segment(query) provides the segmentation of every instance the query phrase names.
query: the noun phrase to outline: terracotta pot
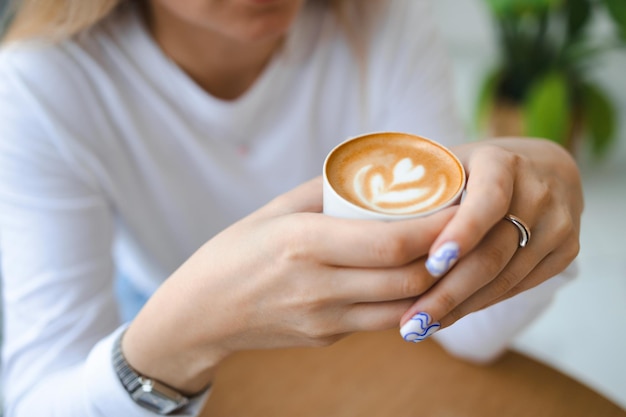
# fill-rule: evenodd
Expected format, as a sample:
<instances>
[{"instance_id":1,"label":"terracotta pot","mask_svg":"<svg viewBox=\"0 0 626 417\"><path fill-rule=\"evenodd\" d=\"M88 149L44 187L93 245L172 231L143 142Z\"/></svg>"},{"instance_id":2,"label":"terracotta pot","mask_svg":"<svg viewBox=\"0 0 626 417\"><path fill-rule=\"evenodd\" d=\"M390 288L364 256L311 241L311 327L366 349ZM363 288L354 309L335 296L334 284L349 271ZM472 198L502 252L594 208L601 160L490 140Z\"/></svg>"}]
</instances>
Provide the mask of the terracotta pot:
<instances>
[{"instance_id":1,"label":"terracotta pot","mask_svg":"<svg viewBox=\"0 0 626 417\"><path fill-rule=\"evenodd\" d=\"M494 105L485 125L484 133L480 135L483 138L512 136L525 136L526 128L522 109L520 105L512 101L504 99L500 99ZM568 135L563 146L574 155L578 155L580 146L582 141L583 125L582 119L579 115L581 111L573 110Z\"/></svg>"},{"instance_id":2,"label":"terracotta pot","mask_svg":"<svg viewBox=\"0 0 626 417\"><path fill-rule=\"evenodd\" d=\"M493 107L488 119L486 133L488 137L513 136L524 136L525 128L525 124L521 107L518 104L508 100L498 100Z\"/></svg>"}]
</instances>

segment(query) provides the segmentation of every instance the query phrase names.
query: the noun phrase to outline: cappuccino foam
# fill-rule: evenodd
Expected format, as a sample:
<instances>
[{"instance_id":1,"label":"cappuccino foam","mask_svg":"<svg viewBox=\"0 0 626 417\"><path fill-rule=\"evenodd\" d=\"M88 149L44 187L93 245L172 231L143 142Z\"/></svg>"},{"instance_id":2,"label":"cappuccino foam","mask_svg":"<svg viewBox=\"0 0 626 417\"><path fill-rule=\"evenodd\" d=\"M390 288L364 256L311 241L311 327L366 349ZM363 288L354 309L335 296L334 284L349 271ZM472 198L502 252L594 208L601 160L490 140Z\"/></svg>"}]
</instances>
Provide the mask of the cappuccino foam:
<instances>
[{"instance_id":1,"label":"cappuccino foam","mask_svg":"<svg viewBox=\"0 0 626 417\"><path fill-rule=\"evenodd\" d=\"M351 203L368 210L386 214L399 215L406 215L431 211L444 206L459 195L464 183L464 173L462 167L454 155L441 145L426 139L404 133L375 133L351 140L339 146L328 158L325 169L329 183L336 192Z\"/></svg>"}]
</instances>

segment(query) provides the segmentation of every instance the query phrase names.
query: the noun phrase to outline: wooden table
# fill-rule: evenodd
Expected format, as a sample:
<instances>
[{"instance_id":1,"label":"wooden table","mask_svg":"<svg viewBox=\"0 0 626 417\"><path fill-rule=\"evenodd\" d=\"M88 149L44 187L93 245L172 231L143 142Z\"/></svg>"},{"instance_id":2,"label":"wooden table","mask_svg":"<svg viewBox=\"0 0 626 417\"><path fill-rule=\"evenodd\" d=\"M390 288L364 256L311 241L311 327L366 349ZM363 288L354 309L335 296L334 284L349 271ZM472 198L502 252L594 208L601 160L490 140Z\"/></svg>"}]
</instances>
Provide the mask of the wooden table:
<instances>
[{"instance_id":1,"label":"wooden table","mask_svg":"<svg viewBox=\"0 0 626 417\"><path fill-rule=\"evenodd\" d=\"M244 352L230 357L219 369L213 392L202 413L202 417L313 417L354 417L358 416L401 417L626 417L625 411L585 386L551 368L518 353L509 352L500 360L491 366L476 366L450 357L433 340L414 345L403 342L396 331L355 334L328 348Z\"/></svg>"}]
</instances>

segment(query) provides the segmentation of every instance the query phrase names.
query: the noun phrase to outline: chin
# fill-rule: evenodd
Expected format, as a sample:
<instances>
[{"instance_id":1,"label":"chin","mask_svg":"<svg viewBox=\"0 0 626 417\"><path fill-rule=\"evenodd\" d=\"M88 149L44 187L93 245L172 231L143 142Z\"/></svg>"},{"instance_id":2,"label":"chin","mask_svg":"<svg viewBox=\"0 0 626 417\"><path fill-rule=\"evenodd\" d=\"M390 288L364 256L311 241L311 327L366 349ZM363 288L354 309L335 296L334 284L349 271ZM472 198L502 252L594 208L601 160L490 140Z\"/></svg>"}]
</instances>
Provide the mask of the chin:
<instances>
[{"instance_id":1,"label":"chin","mask_svg":"<svg viewBox=\"0 0 626 417\"><path fill-rule=\"evenodd\" d=\"M274 40L282 37L286 35L294 21L303 1L267 0L241 0L257 6L251 6L245 16L230 28L231 35L241 41L249 42L270 40Z\"/></svg>"},{"instance_id":2,"label":"chin","mask_svg":"<svg viewBox=\"0 0 626 417\"><path fill-rule=\"evenodd\" d=\"M247 27L235 33L232 33L232 37L243 43L251 43L273 41L283 38L289 32L289 26L283 27L272 26L266 27L260 25L253 27Z\"/></svg>"}]
</instances>

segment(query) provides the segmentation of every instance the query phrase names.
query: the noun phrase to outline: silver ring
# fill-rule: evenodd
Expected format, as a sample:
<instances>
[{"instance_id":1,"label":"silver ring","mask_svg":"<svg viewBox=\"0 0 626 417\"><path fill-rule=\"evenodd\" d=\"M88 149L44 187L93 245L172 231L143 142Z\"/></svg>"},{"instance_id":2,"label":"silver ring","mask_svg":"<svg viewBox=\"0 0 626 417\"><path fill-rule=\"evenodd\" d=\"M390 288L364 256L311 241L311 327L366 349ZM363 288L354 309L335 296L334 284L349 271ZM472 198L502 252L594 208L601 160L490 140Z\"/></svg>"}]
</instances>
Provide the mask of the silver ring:
<instances>
[{"instance_id":1,"label":"silver ring","mask_svg":"<svg viewBox=\"0 0 626 417\"><path fill-rule=\"evenodd\" d=\"M519 218L511 214L508 214L503 218L516 226L519 232L519 247L521 248L526 247L530 239L531 233L529 227Z\"/></svg>"}]
</instances>

